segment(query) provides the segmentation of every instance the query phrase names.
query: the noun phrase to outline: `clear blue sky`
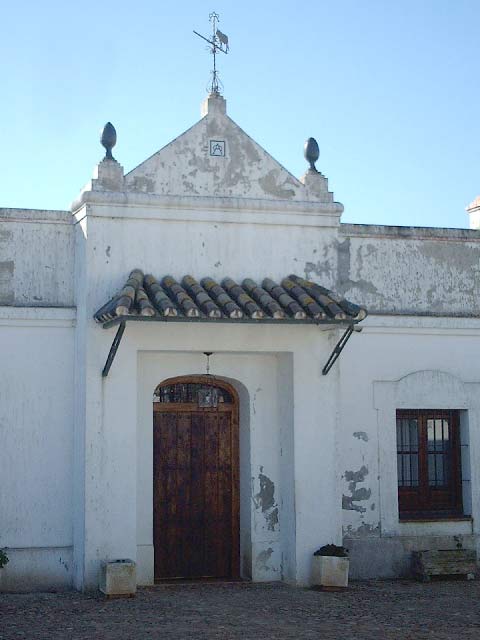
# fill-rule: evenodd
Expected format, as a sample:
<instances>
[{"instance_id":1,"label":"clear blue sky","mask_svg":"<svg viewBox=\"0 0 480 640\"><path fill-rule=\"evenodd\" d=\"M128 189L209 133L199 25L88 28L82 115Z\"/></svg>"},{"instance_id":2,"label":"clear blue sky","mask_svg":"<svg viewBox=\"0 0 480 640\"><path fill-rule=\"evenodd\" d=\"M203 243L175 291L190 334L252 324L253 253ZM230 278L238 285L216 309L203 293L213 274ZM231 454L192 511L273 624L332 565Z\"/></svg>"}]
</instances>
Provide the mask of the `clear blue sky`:
<instances>
[{"instance_id":1,"label":"clear blue sky","mask_svg":"<svg viewBox=\"0 0 480 640\"><path fill-rule=\"evenodd\" d=\"M220 15L220 29L230 37L230 54L220 58L220 69L230 116L297 177L304 172L303 141L313 135L319 142L321 154L317 167L328 177L336 198L345 205L344 222L432 226L468 227L465 207L480 191L480 36L480 0L307 0L297 3L280 0L226 0L140 1L83 0L79 2L25 0L2 5L0 56L1 64L0 207L68 208L102 156L97 134L105 122L111 119L118 132L118 144L113 153L128 171L197 121L209 76L210 56L192 30L209 33L208 13L215 9Z\"/></svg>"}]
</instances>

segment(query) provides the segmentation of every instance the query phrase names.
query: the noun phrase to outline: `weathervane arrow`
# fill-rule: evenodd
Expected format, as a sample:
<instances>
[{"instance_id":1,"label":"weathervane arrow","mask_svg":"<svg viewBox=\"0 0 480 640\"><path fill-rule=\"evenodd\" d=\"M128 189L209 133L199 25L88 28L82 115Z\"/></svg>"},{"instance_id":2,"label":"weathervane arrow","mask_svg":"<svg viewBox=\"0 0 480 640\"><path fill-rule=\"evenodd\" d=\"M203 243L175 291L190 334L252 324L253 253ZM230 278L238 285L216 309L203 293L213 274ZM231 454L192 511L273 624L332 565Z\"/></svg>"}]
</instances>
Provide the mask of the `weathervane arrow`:
<instances>
[{"instance_id":1,"label":"weathervane arrow","mask_svg":"<svg viewBox=\"0 0 480 640\"><path fill-rule=\"evenodd\" d=\"M212 24L212 35L210 39L193 30L195 34L207 42L210 46L210 51L213 56L213 61L212 80L209 86L210 93L220 93L220 89L223 85L219 79L219 74L216 68L216 58L217 52L221 52L227 54L229 50L229 45L228 36L220 31L217 27L217 23L220 21L218 13L212 12L214 13L209 14L209 19Z\"/></svg>"}]
</instances>

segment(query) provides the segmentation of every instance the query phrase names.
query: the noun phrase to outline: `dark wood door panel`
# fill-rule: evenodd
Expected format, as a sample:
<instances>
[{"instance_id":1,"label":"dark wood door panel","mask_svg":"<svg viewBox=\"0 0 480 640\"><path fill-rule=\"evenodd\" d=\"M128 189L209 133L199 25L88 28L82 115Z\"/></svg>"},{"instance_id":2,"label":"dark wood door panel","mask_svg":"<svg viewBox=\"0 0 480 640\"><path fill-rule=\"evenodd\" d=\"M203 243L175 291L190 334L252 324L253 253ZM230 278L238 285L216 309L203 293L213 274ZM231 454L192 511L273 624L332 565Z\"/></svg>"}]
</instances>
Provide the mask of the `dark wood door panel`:
<instances>
[{"instance_id":1,"label":"dark wood door panel","mask_svg":"<svg viewBox=\"0 0 480 640\"><path fill-rule=\"evenodd\" d=\"M170 406L167 411L155 410L154 415L154 523L155 579L179 577L236 577L238 573L238 468L238 434L233 405L231 411L186 411L174 412Z\"/></svg>"}]
</instances>

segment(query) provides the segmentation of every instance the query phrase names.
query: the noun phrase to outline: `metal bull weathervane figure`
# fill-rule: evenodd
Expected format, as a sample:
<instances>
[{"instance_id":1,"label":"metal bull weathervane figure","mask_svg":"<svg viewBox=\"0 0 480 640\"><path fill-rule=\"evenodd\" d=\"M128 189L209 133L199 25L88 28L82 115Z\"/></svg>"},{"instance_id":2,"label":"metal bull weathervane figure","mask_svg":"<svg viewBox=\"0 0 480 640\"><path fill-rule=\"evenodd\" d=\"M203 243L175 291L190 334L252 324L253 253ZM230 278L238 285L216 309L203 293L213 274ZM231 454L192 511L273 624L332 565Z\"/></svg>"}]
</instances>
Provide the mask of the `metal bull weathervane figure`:
<instances>
[{"instance_id":1,"label":"metal bull weathervane figure","mask_svg":"<svg viewBox=\"0 0 480 640\"><path fill-rule=\"evenodd\" d=\"M216 35L221 44L225 47L225 53L228 53L229 50L228 37L227 35L222 33L218 28L216 31Z\"/></svg>"},{"instance_id":2,"label":"metal bull weathervane figure","mask_svg":"<svg viewBox=\"0 0 480 640\"><path fill-rule=\"evenodd\" d=\"M213 56L213 61L212 80L209 86L210 93L216 93L218 94L223 86L219 78L219 74L216 68L216 56L217 52L221 52L227 54L229 50L228 36L223 33L217 28L217 24L219 21L219 15L214 12L209 15L209 19L212 24L212 34L211 39L205 37L194 30L193 32L202 39L209 43L209 49Z\"/></svg>"}]
</instances>

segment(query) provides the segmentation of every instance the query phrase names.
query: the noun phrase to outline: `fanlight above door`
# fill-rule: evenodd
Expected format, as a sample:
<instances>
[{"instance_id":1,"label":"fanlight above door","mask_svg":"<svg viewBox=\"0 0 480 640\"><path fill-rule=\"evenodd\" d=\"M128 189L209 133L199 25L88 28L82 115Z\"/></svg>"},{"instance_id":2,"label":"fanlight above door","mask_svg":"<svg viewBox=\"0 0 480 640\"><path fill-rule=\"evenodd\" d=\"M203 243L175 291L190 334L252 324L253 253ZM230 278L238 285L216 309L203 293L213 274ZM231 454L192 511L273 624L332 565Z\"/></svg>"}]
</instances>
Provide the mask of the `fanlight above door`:
<instances>
[{"instance_id":1,"label":"fanlight above door","mask_svg":"<svg viewBox=\"0 0 480 640\"><path fill-rule=\"evenodd\" d=\"M159 403L170 403L195 404L202 408L215 407L219 404L230 404L235 401L227 389L217 385L215 379L213 378L196 382L167 384L158 386L154 393L153 401Z\"/></svg>"}]
</instances>

